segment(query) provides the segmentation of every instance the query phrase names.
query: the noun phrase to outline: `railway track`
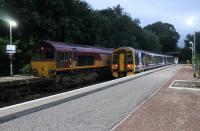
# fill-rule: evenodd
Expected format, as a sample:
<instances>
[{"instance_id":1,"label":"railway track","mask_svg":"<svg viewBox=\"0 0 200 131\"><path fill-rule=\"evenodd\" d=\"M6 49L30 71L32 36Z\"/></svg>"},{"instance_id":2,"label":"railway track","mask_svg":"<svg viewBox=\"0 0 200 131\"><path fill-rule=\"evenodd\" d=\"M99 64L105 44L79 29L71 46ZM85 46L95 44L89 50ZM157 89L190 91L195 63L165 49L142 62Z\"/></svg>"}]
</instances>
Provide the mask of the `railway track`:
<instances>
[{"instance_id":1,"label":"railway track","mask_svg":"<svg viewBox=\"0 0 200 131\"><path fill-rule=\"evenodd\" d=\"M61 93L70 91L75 90L80 88L84 88L84 87L100 83L108 81L113 79L114 78L110 78L106 79L99 80L92 82L88 83L84 83L80 85L72 86L66 87L68 88L64 88L57 90L48 90L48 91L46 90L38 92L31 93L26 95L21 95L20 97L12 98L12 99L10 98L2 100L0 100L0 108L1 108L17 104L25 102L34 100L49 96ZM46 85L41 85L44 86Z\"/></svg>"}]
</instances>

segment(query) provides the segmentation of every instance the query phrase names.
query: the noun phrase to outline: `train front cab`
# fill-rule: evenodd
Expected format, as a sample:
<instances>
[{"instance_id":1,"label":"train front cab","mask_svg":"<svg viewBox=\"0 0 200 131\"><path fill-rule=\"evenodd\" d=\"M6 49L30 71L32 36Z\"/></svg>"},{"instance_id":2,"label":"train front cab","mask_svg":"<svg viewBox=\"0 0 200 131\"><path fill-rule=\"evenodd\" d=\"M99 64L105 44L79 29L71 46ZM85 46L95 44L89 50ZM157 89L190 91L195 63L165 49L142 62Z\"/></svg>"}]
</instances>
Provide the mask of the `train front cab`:
<instances>
[{"instance_id":1,"label":"train front cab","mask_svg":"<svg viewBox=\"0 0 200 131\"><path fill-rule=\"evenodd\" d=\"M32 71L33 69L33 74L34 76L43 77L50 77L55 75L55 68L56 70L55 61L55 51L53 47L48 45L49 44L45 44L42 46L38 46L40 45L35 46L34 49L33 54L34 54L32 59L31 61Z\"/></svg>"},{"instance_id":2,"label":"train front cab","mask_svg":"<svg viewBox=\"0 0 200 131\"><path fill-rule=\"evenodd\" d=\"M122 77L126 76L133 75L135 71L135 63L134 54L134 50L130 48L118 48L120 49L116 49L113 54L112 59L112 69L113 75L115 78Z\"/></svg>"},{"instance_id":3,"label":"train front cab","mask_svg":"<svg viewBox=\"0 0 200 131\"><path fill-rule=\"evenodd\" d=\"M59 72L65 72L73 68L77 65L77 53L76 49L70 49L66 51L62 50L56 50L56 48L51 45L53 44L49 43L43 43L40 45L35 47L33 59L31 62L31 65L33 70L33 74L34 76L43 77L53 77Z\"/></svg>"}]
</instances>

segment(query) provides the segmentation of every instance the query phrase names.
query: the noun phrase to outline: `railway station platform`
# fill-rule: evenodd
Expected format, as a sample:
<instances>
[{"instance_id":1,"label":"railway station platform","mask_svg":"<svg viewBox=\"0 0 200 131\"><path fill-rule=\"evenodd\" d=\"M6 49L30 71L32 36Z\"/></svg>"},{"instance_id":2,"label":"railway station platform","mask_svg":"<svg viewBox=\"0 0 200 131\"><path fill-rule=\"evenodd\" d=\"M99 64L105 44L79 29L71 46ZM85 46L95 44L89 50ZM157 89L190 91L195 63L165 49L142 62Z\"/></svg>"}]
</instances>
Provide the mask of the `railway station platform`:
<instances>
[{"instance_id":1,"label":"railway station platform","mask_svg":"<svg viewBox=\"0 0 200 131\"><path fill-rule=\"evenodd\" d=\"M190 76L191 72L190 67L182 65L175 65L141 73L131 76L114 80L64 93L33 101L7 107L0 109L0 131L13 131L17 130L24 131L56 131L54 130L64 131L68 130L73 131L81 131L85 130L89 131L116 130L174 130L188 129L193 126L197 129L200 127L198 122L200 119L199 115L195 113L200 111L199 104L200 92L187 90L180 90L168 88L174 79L183 79L192 80ZM157 128L153 126L158 124ZM128 121L132 119L136 121ZM13 115L8 113L13 113Z\"/></svg>"},{"instance_id":2,"label":"railway station platform","mask_svg":"<svg viewBox=\"0 0 200 131\"><path fill-rule=\"evenodd\" d=\"M166 131L196 131L200 130L200 114L199 116L200 108L200 89L191 89L182 87L176 88L172 88L172 84L174 80L179 81L196 82L200 82L200 79L193 78L193 72L191 66L185 66L179 70L171 79L169 79L155 95L145 101L138 109L131 113L124 119L113 128L113 131L150 131L161 131L159 130Z\"/></svg>"},{"instance_id":3,"label":"railway station platform","mask_svg":"<svg viewBox=\"0 0 200 131\"><path fill-rule=\"evenodd\" d=\"M44 78L35 77L31 76L15 75L14 76L0 77L0 88L3 87L7 87L18 86L26 84L34 83L35 82L39 82L44 80Z\"/></svg>"},{"instance_id":4,"label":"railway station platform","mask_svg":"<svg viewBox=\"0 0 200 131\"><path fill-rule=\"evenodd\" d=\"M0 82L4 82L13 81L22 80L35 78L31 76L29 76L16 75L12 76L0 77Z\"/></svg>"},{"instance_id":5,"label":"railway station platform","mask_svg":"<svg viewBox=\"0 0 200 131\"><path fill-rule=\"evenodd\" d=\"M42 78L30 76L20 75L13 75L15 76L0 77L0 100L5 100L14 99L18 97L28 95L30 93L34 92L38 92L42 90L43 88L40 87L48 87L48 84L49 86L51 82L52 84L52 79L48 78ZM0 107L2 106L1 104Z\"/></svg>"}]
</instances>

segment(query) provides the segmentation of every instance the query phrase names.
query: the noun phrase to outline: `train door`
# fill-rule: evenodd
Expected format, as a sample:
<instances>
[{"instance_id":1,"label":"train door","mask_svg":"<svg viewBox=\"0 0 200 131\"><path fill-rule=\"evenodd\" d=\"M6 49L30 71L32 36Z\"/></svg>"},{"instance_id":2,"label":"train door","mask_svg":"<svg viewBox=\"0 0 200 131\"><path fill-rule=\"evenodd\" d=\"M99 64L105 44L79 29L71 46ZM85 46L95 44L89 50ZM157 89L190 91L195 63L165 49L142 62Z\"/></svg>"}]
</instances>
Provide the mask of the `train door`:
<instances>
[{"instance_id":1,"label":"train door","mask_svg":"<svg viewBox=\"0 0 200 131\"><path fill-rule=\"evenodd\" d=\"M72 51L72 60L71 61L72 67L76 67L78 64L78 54L76 48L73 48Z\"/></svg>"},{"instance_id":2,"label":"train door","mask_svg":"<svg viewBox=\"0 0 200 131\"><path fill-rule=\"evenodd\" d=\"M141 59L143 67L143 70L145 70L148 65L147 61L147 57L145 52L142 52L141 55Z\"/></svg>"},{"instance_id":3,"label":"train door","mask_svg":"<svg viewBox=\"0 0 200 131\"><path fill-rule=\"evenodd\" d=\"M138 72L139 72L140 68L140 64L139 55L139 51L135 50L135 56L134 54L135 58L135 71Z\"/></svg>"},{"instance_id":4,"label":"train door","mask_svg":"<svg viewBox=\"0 0 200 131\"><path fill-rule=\"evenodd\" d=\"M141 71L143 68L142 59L142 55L140 51L139 51L138 55L139 59L139 70Z\"/></svg>"},{"instance_id":5,"label":"train door","mask_svg":"<svg viewBox=\"0 0 200 131\"><path fill-rule=\"evenodd\" d=\"M112 72L114 77L118 77L119 67L119 55L116 51L114 54L113 52L112 59Z\"/></svg>"}]
</instances>

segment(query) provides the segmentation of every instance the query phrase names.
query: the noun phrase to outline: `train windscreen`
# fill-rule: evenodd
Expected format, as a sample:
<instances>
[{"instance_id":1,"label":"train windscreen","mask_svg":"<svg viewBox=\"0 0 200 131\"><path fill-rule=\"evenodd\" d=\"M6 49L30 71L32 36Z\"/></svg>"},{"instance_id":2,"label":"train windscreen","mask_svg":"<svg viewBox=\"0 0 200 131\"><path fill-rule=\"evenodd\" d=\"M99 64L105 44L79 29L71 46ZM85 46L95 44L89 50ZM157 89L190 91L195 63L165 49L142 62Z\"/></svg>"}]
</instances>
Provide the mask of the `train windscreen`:
<instances>
[{"instance_id":1,"label":"train windscreen","mask_svg":"<svg viewBox=\"0 0 200 131\"><path fill-rule=\"evenodd\" d=\"M118 64L119 63L118 60L118 55L117 54L113 54L113 64Z\"/></svg>"},{"instance_id":2,"label":"train windscreen","mask_svg":"<svg viewBox=\"0 0 200 131\"><path fill-rule=\"evenodd\" d=\"M54 59L54 53L51 51L46 51L38 50L36 51L35 51L32 59L35 60L50 60Z\"/></svg>"}]
</instances>

